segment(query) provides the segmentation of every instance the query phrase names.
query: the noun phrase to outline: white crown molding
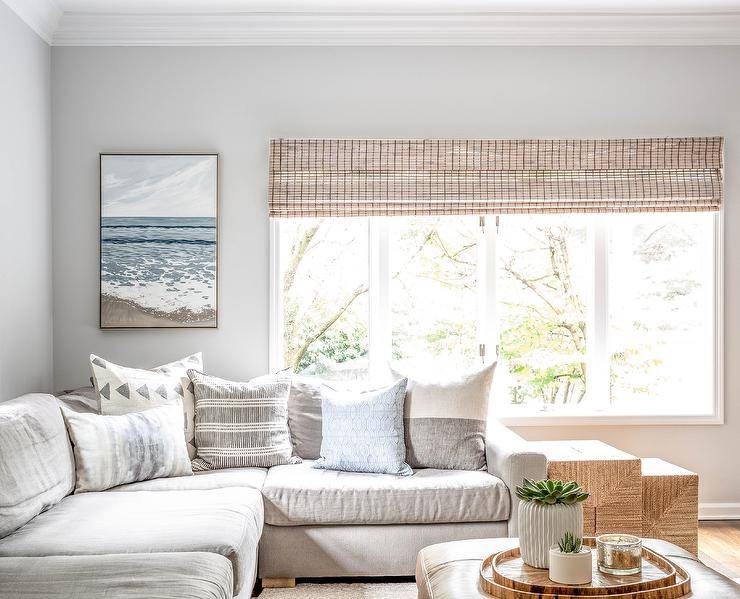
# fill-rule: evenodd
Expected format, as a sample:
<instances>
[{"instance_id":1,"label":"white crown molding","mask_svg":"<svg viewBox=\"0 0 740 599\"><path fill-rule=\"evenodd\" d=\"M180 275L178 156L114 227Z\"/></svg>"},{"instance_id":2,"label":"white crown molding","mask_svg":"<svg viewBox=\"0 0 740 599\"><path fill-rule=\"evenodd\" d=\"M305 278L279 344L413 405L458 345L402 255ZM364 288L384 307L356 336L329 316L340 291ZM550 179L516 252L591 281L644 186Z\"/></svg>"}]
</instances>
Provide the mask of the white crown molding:
<instances>
[{"instance_id":1,"label":"white crown molding","mask_svg":"<svg viewBox=\"0 0 740 599\"><path fill-rule=\"evenodd\" d=\"M62 46L387 46L417 45L512 46L574 45L585 46L686 45L740 45L740 11L693 13L552 13L534 12L506 13L478 12L356 13L348 12L264 12L205 14L113 14L63 13L52 44Z\"/></svg>"},{"instance_id":2,"label":"white crown molding","mask_svg":"<svg viewBox=\"0 0 740 599\"><path fill-rule=\"evenodd\" d=\"M740 503L699 503L698 509L699 520L740 520Z\"/></svg>"},{"instance_id":3,"label":"white crown molding","mask_svg":"<svg viewBox=\"0 0 740 599\"><path fill-rule=\"evenodd\" d=\"M12 10L32 29L43 39L48 43L51 44L62 14L62 12L53 0L3 0L8 7Z\"/></svg>"},{"instance_id":4,"label":"white crown molding","mask_svg":"<svg viewBox=\"0 0 740 599\"><path fill-rule=\"evenodd\" d=\"M301 13L294 3L255 4L247 12L223 12L157 13L63 12L53 0L2 0L47 42L62 46L394 46L412 45L433 46L459 45L470 46L533 46L556 45L602 46L669 45L740 45L740 10L733 2L717 3L705 10L648 11L630 12L630 4L622 11L607 9L545 11L535 2L521 4L526 8L492 11L483 9L487 3L461 0L457 3L429 1L415 4L417 10L408 10L408 3L392 10L393 3L366 3L345 5L312 0Z\"/></svg>"}]
</instances>

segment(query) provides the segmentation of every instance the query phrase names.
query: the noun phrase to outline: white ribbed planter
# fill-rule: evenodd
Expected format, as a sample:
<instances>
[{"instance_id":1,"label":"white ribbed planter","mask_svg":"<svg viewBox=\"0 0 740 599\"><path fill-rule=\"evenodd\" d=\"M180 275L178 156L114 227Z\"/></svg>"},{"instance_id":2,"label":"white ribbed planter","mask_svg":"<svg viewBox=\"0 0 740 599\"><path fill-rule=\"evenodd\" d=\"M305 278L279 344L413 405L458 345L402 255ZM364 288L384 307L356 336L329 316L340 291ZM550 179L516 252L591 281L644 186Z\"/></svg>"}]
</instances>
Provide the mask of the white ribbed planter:
<instances>
[{"instance_id":1,"label":"white ribbed planter","mask_svg":"<svg viewBox=\"0 0 740 599\"><path fill-rule=\"evenodd\" d=\"M581 503L570 505L561 504L549 505L543 505L532 502L522 501L519 506L518 519L520 549L522 560L527 564L534 567L546 569L549 565L549 549L560 540L565 532L570 532L577 536L581 537L583 533L583 508Z\"/></svg>"}]
</instances>

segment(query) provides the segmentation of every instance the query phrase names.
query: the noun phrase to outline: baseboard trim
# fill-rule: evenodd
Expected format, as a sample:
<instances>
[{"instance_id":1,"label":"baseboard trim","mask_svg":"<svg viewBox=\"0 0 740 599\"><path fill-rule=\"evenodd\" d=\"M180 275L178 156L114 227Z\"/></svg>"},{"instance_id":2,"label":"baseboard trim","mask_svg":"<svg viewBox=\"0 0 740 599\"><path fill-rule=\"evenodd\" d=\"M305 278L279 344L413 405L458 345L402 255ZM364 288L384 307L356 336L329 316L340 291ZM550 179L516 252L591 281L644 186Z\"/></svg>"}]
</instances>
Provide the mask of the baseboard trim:
<instances>
[{"instance_id":1,"label":"baseboard trim","mask_svg":"<svg viewBox=\"0 0 740 599\"><path fill-rule=\"evenodd\" d=\"M698 510L698 514L699 520L740 520L740 503L699 503Z\"/></svg>"}]
</instances>

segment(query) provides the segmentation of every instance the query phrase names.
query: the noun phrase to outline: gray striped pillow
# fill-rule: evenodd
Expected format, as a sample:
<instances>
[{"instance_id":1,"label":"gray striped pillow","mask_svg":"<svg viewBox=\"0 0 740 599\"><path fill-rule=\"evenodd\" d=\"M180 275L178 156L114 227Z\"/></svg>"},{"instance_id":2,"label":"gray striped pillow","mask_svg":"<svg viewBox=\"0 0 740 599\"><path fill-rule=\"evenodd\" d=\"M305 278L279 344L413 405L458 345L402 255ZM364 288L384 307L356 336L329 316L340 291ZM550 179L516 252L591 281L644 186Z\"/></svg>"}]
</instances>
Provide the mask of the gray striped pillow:
<instances>
[{"instance_id":1,"label":"gray striped pillow","mask_svg":"<svg viewBox=\"0 0 740 599\"><path fill-rule=\"evenodd\" d=\"M230 381L206 375L194 370L189 370L188 374L194 384L195 398L195 434L196 456L192 463L193 470L201 471L237 467L266 467L300 462L300 458L293 458L288 423L287 409L290 382L276 382L259 384Z\"/></svg>"}]
</instances>

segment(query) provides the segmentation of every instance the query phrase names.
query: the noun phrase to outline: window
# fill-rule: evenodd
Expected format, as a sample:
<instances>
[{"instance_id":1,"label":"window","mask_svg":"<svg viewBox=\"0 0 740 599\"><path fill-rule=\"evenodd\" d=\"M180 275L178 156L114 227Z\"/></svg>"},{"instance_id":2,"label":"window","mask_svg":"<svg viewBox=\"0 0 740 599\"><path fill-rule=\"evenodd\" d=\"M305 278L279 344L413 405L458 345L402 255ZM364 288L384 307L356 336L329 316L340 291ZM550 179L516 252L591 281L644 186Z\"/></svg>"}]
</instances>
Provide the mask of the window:
<instances>
[{"instance_id":1,"label":"window","mask_svg":"<svg viewBox=\"0 0 740 599\"><path fill-rule=\"evenodd\" d=\"M588 346L593 335L588 325L589 289L591 284L588 247L589 228L586 220L579 218L520 218L504 219L497 237L497 267L496 272L500 354L505 368L502 373L505 391L512 406L526 406L546 409L554 405L575 405L584 401L592 376L588 368Z\"/></svg>"},{"instance_id":2,"label":"window","mask_svg":"<svg viewBox=\"0 0 740 599\"><path fill-rule=\"evenodd\" d=\"M307 219L272 220L272 305L271 366L339 380L370 380L390 359L437 372L475 368L483 360L499 359L494 386L495 410L510 424L602 423L721 422L721 213L689 212L681 213L474 217L415 217Z\"/></svg>"},{"instance_id":3,"label":"window","mask_svg":"<svg viewBox=\"0 0 740 599\"><path fill-rule=\"evenodd\" d=\"M478 299L478 218L433 217L416 219L396 218L388 220L390 259L390 295L392 360L407 363L415 368L436 367L442 359L447 366L470 370L479 360L477 303Z\"/></svg>"},{"instance_id":4,"label":"window","mask_svg":"<svg viewBox=\"0 0 740 599\"><path fill-rule=\"evenodd\" d=\"M280 279L282 298L282 366L306 374L330 378L363 379L368 374L368 246L367 223L366 219L301 219L287 221L281 226L280 246Z\"/></svg>"}]
</instances>

